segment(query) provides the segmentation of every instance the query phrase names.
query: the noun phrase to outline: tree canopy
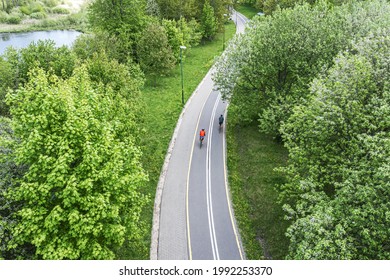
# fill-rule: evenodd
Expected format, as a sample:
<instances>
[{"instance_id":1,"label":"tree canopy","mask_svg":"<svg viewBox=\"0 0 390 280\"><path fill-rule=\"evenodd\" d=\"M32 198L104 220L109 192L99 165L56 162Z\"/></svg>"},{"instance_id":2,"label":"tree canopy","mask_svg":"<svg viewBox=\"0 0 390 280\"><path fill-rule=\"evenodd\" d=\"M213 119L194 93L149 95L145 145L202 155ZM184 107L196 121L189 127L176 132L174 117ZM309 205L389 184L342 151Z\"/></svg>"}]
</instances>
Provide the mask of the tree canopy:
<instances>
[{"instance_id":1,"label":"tree canopy","mask_svg":"<svg viewBox=\"0 0 390 280\"><path fill-rule=\"evenodd\" d=\"M171 48L168 43L168 38L165 29L159 25L151 24L145 29L138 43L138 50L141 69L143 69L145 73L150 74L156 79L158 75L163 75L168 73L174 66L176 61Z\"/></svg>"},{"instance_id":2,"label":"tree canopy","mask_svg":"<svg viewBox=\"0 0 390 280\"><path fill-rule=\"evenodd\" d=\"M146 24L146 0L124 0L118 1L96 0L91 3L88 9L89 24L93 30L104 31L108 32L108 34L117 36L123 45L124 45L127 52L126 56L131 58L137 61L136 44Z\"/></svg>"},{"instance_id":3,"label":"tree canopy","mask_svg":"<svg viewBox=\"0 0 390 280\"><path fill-rule=\"evenodd\" d=\"M214 9L210 4L209 0L206 0L203 7L201 17L201 21L202 31L203 37L209 40L211 40L215 35L217 31L217 23L216 21Z\"/></svg>"},{"instance_id":4,"label":"tree canopy","mask_svg":"<svg viewBox=\"0 0 390 280\"><path fill-rule=\"evenodd\" d=\"M286 170L290 179L284 190L298 196L297 201L293 207L286 206L289 211L289 215L294 221L288 232L291 239L290 257L300 259L390 259L389 211L390 207L389 161L390 155L390 78L389 63L390 45L389 28L378 34L375 33L359 42L350 51L339 55L335 60L335 64L324 77L314 80L311 87L314 97L306 104L295 108L292 116L283 127L283 134L290 158L290 163Z\"/></svg>"},{"instance_id":5,"label":"tree canopy","mask_svg":"<svg viewBox=\"0 0 390 280\"><path fill-rule=\"evenodd\" d=\"M118 117L115 112L120 111L121 102L113 102L117 97L111 87L94 87L89 77L86 67L78 67L70 79L63 80L40 69L34 70L28 83L8 95L12 116L12 126L15 136L19 141L13 143L16 163L28 166L28 171L16 182L16 187L8 189L4 197L23 206L12 215L17 222L8 226L13 236L8 245L9 251L30 244L35 248L35 258L41 259L115 259L115 251L126 240L139 240L143 228L139 220L142 207L148 198L141 194L142 185L148 179L139 162L140 151L135 145L135 140L129 132L123 134L123 130L119 129L125 120ZM134 120L127 119L128 124Z\"/></svg>"},{"instance_id":6,"label":"tree canopy","mask_svg":"<svg viewBox=\"0 0 390 280\"><path fill-rule=\"evenodd\" d=\"M292 9L276 10L270 16L253 18L245 33L234 40L217 63L214 79L224 97L230 99L229 111L239 119L239 126L252 122L258 122L259 129L278 138L288 150L289 158L287 167L280 169L287 182L278 187L281 202L291 223L286 235L290 238L290 248L287 258L296 259L390 259L389 205L390 195L389 176L390 140L389 129L390 103L389 96L390 6L387 1L373 1L352 1L336 7L322 0L313 5L306 4L298 5Z\"/></svg>"},{"instance_id":7,"label":"tree canopy","mask_svg":"<svg viewBox=\"0 0 390 280\"><path fill-rule=\"evenodd\" d=\"M148 177L141 164L140 136L148 129L143 126L144 117L141 92L145 79L167 74L177 63L181 44L189 50L200 43L202 38L200 18L205 1L167 1L167 6L156 0L134 0L116 1L98 0L92 2L88 9L90 32L80 36L72 47L56 48L53 41L37 41L20 50L10 48L0 58L0 173L0 259L114 259L126 255L146 257L147 253L146 230L144 213L150 189L144 190ZM215 13L211 18L216 33L221 13L226 12L225 1L217 0L207 6ZM167 13L169 5L175 8Z\"/></svg>"},{"instance_id":8,"label":"tree canopy","mask_svg":"<svg viewBox=\"0 0 390 280\"><path fill-rule=\"evenodd\" d=\"M338 7L331 7L324 1L313 7L307 4L297 6L293 9L280 10L268 17L257 17L252 20L247 31L228 47L226 52L216 64L217 72L214 77L216 84L226 99L231 96L241 105L237 109L242 121L249 122L258 120L261 130L278 136L281 123L287 120L295 106L305 102L310 95L309 84L321 71L330 67L337 53L349 47L352 41L365 36L374 30L388 25L390 21L390 14L389 5L383 1L356 2Z\"/></svg>"}]
</instances>

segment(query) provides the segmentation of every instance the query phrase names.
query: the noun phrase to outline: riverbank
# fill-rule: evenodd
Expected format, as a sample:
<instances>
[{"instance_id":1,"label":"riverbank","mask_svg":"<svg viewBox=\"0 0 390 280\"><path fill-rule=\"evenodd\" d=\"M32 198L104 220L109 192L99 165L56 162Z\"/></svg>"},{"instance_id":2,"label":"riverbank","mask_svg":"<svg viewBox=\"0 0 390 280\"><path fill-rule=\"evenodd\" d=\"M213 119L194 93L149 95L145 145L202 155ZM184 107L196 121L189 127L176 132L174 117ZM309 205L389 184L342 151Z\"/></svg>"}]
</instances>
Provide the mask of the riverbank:
<instances>
[{"instance_id":1,"label":"riverbank","mask_svg":"<svg viewBox=\"0 0 390 280\"><path fill-rule=\"evenodd\" d=\"M90 0L68 0L63 2L59 5L51 9L45 8L44 18L33 18L24 14L19 11L24 7L20 7L13 13L20 17L20 22L14 24L5 22L5 19L2 20L0 15L0 33L15 33L36 31L55 30L75 30L83 32L87 29L86 14L86 8ZM2 12L2 17L13 16L11 15L6 15Z\"/></svg>"},{"instance_id":2,"label":"riverbank","mask_svg":"<svg viewBox=\"0 0 390 280\"><path fill-rule=\"evenodd\" d=\"M87 28L85 23L83 19L78 17L66 17L58 19L47 19L43 21L26 22L26 23L14 25L4 24L0 24L0 33L17 33L38 31L59 30L74 30L82 32L85 32Z\"/></svg>"}]
</instances>

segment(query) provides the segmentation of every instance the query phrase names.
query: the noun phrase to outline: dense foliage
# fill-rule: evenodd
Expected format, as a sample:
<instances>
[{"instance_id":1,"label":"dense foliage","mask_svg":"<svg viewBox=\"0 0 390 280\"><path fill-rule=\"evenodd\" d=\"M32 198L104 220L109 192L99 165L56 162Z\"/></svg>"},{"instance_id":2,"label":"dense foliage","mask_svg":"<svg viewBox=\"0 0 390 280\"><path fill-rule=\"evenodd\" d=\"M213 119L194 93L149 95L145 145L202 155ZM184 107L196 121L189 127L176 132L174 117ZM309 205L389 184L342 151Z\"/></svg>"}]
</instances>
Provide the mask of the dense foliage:
<instances>
[{"instance_id":1,"label":"dense foliage","mask_svg":"<svg viewBox=\"0 0 390 280\"><path fill-rule=\"evenodd\" d=\"M230 110L238 118L241 125L258 121L260 130L271 134L282 140L289 153L289 165L282 169L287 181L280 189L280 199L292 224L287 233L291 243L288 258L299 259L390 259L389 180L389 126L389 53L390 5L385 1L373 1L351 1L345 5L335 6L323 1L313 5L305 4L297 6L293 9L277 10L270 16L254 18L245 34L239 37L233 42L217 64L217 71L214 78L223 95L231 100Z\"/></svg>"},{"instance_id":2,"label":"dense foliage","mask_svg":"<svg viewBox=\"0 0 390 280\"><path fill-rule=\"evenodd\" d=\"M375 33L358 43L348 52L339 55L335 60L335 64L324 77L314 80L311 87L313 98L305 105L296 107L290 119L283 127L284 139L290 154L290 164L286 170L290 176L290 183L285 186L285 192L298 197L293 207L287 207L289 214L295 221L288 231L291 241L290 257L301 259L390 259L390 218L389 214L390 204L390 171L389 167L390 149L390 73L389 69L390 39L390 29L385 29L379 34Z\"/></svg>"},{"instance_id":3,"label":"dense foliage","mask_svg":"<svg viewBox=\"0 0 390 280\"><path fill-rule=\"evenodd\" d=\"M64 78L70 77L76 62L76 56L69 48L65 47L57 48L54 42L49 40L43 41L39 40L38 42L32 42L28 47L18 50L12 48L8 48L5 53L0 59L1 68L0 69L2 82L0 85L0 101L1 115L6 116L9 114L9 109L5 102L5 94L9 88L14 89L24 84L28 81L28 74L31 68L40 67L57 75Z\"/></svg>"},{"instance_id":4,"label":"dense foliage","mask_svg":"<svg viewBox=\"0 0 390 280\"><path fill-rule=\"evenodd\" d=\"M159 5L162 17L168 19L174 19L178 20L183 17L189 20L193 18L200 21L203 11L204 5L211 5L214 12L217 24L219 27L223 22L223 15L228 13L230 5L231 7L234 1L230 0L192 0L156 0Z\"/></svg>"},{"instance_id":5,"label":"dense foliage","mask_svg":"<svg viewBox=\"0 0 390 280\"><path fill-rule=\"evenodd\" d=\"M6 103L5 102L5 98L8 88L13 88L14 86L14 82L15 70L12 66L8 61L1 57L0 58L0 116L7 116L9 113L9 109Z\"/></svg>"},{"instance_id":6,"label":"dense foliage","mask_svg":"<svg viewBox=\"0 0 390 280\"><path fill-rule=\"evenodd\" d=\"M83 60L91 57L97 53L101 53L104 52L108 58L116 60L119 62L127 62L127 52L126 48L122 45L120 40L115 36L111 35L107 32L96 32L92 33L82 34L74 41L72 51L76 54L78 58Z\"/></svg>"},{"instance_id":7,"label":"dense foliage","mask_svg":"<svg viewBox=\"0 0 390 280\"><path fill-rule=\"evenodd\" d=\"M305 2L311 4L315 4L323 0L243 0L245 1L240 1L242 4L251 6L262 11L267 15L270 15L277 10L280 9L292 8L296 5L301 4ZM349 1L350 0L328 0L328 3L332 5L340 5Z\"/></svg>"},{"instance_id":8,"label":"dense foliage","mask_svg":"<svg viewBox=\"0 0 390 280\"><path fill-rule=\"evenodd\" d=\"M116 259L125 243L135 254L145 251L145 228L141 218L148 197L142 193L148 177L141 164L140 135L144 131L140 90L146 77L155 78L170 71L179 58L179 47L184 44L189 50L203 39L212 39L221 27L229 6L239 1L130 0L118 1L96 0L89 9L90 25L95 32L81 36L71 50L65 47L57 49L51 41L34 43L22 50L9 49L0 59L0 258L15 259ZM224 97L230 99L229 113L239 125L258 122L259 129L281 139L289 153L288 166L280 169L287 181L279 190L286 215L291 224L287 232L290 242L289 259L390 259L390 184L389 100L390 6L386 1L311 1L295 6L298 1L246 0L270 16L253 18L245 35L237 36L217 64L214 78ZM7 10L7 19L15 15L14 4L26 15L40 16L31 1L2 1L2 7Z\"/></svg>"},{"instance_id":9,"label":"dense foliage","mask_svg":"<svg viewBox=\"0 0 390 280\"><path fill-rule=\"evenodd\" d=\"M278 136L280 125L291 115L293 107L305 101L310 94L309 89L309 83L319 72L331 66L334 57L338 52L349 47L352 40L366 35L370 32L382 26L387 26L390 22L390 9L388 4L383 1L359 2L338 7L332 7L323 2L313 8L307 4L274 13L271 17L257 17L251 21L250 27L243 36L238 37L230 46L225 54L217 64L218 71L214 78L218 87L226 98L232 95L232 99L236 99L235 103L240 104L239 114L243 122L250 122L260 118L259 123L261 130Z\"/></svg>"},{"instance_id":10,"label":"dense foliage","mask_svg":"<svg viewBox=\"0 0 390 280\"><path fill-rule=\"evenodd\" d=\"M147 229L144 225L145 208L150 190L144 190L148 177L141 164L140 138L145 130L143 126L144 117L140 91L146 78L154 78L163 74L168 74L178 60L180 45L186 45L188 52L202 40L202 31L200 18L204 3L194 1L194 16L175 17L163 15L158 1L129 0L125 1L94 1L88 10L90 23L93 32L80 36L72 49L66 47L58 48L50 41L38 41L21 50L9 48L0 58L1 73L0 100L1 117L0 128L0 258L13 259L111 259L123 257L146 257L148 252ZM225 11L222 5L223 1L213 1L213 7L209 6L210 11L216 11L211 19L217 27L218 16ZM20 8L27 13L30 6L24 8L22 0Z\"/></svg>"},{"instance_id":11,"label":"dense foliage","mask_svg":"<svg viewBox=\"0 0 390 280\"><path fill-rule=\"evenodd\" d=\"M11 120L0 116L0 197L0 258L11 259L20 259L24 258L31 259L33 255L33 249L29 246L20 247L13 250L9 250L8 245L12 237L12 233L10 230L10 225L16 223L17 219L14 215L15 212L21 209L22 205L7 198L7 193L18 186L18 180L27 172L27 165L16 163L16 158L14 151L14 145L17 139L15 136L11 127Z\"/></svg>"},{"instance_id":12,"label":"dense foliage","mask_svg":"<svg viewBox=\"0 0 390 280\"><path fill-rule=\"evenodd\" d=\"M117 36L127 49L129 56L136 59L136 43L139 39L147 21L146 14L146 4L144 0L131 0L117 1L97 0L92 2L88 9L89 24L93 31L106 31L108 34Z\"/></svg>"},{"instance_id":13,"label":"dense foliage","mask_svg":"<svg viewBox=\"0 0 390 280\"><path fill-rule=\"evenodd\" d=\"M126 59L132 59L133 61L140 62L139 45L139 40L147 33L147 29L151 26L160 24L165 27L171 48L175 55L178 51L177 38L180 40L180 44L189 47L198 45L201 38L199 34L205 39L212 39L221 28L224 21L224 14L227 14L230 1L222 0L212 1L212 6L209 0L202 1L156 0L136 0L116 1L98 0L92 2L88 10L90 27L95 31L102 31L106 32L111 36L116 36L127 51ZM172 40L172 31L177 28L180 36Z\"/></svg>"},{"instance_id":14,"label":"dense foliage","mask_svg":"<svg viewBox=\"0 0 390 280\"><path fill-rule=\"evenodd\" d=\"M145 30L142 34L140 39L138 43L138 52L141 69L147 74L153 75L156 81L157 76L167 74L174 67L176 60L174 56L171 48L168 43L168 39L165 30L162 26L154 24L150 24Z\"/></svg>"},{"instance_id":15,"label":"dense foliage","mask_svg":"<svg viewBox=\"0 0 390 280\"><path fill-rule=\"evenodd\" d=\"M210 4L209 0L206 0L204 6L202 10L201 20L202 26L202 31L203 37L210 40L211 39L215 36L217 30L217 26L213 7Z\"/></svg>"},{"instance_id":16,"label":"dense foliage","mask_svg":"<svg viewBox=\"0 0 390 280\"><path fill-rule=\"evenodd\" d=\"M13 119L2 118L0 124L0 221L1 235L0 239L1 257L9 259L108 259L117 258L117 252L125 242L137 256L138 250L145 251L143 240L146 229L139 217L148 198L142 194L147 177L140 164L141 151L137 147L142 120L140 116L141 104L139 100L140 90L144 80L143 74L138 66L131 63L123 64L114 59L120 52L106 47L110 40L103 43L105 36L101 33L84 49L82 38L73 51L66 47L56 48L53 41L38 41L21 50L8 49L1 59L2 78L6 78L2 84L1 93L2 114ZM8 91L7 105L4 99Z\"/></svg>"},{"instance_id":17,"label":"dense foliage","mask_svg":"<svg viewBox=\"0 0 390 280\"><path fill-rule=\"evenodd\" d=\"M31 244L35 250L35 258L52 259L115 259L115 250L127 239L135 241L141 237L142 226L139 222L140 213L147 198L140 194L140 189L146 180L146 176L139 163L140 151L136 148L130 129L134 118L119 118L119 114L126 110L120 98L110 86L93 86L85 66L76 69L71 78L64 81L59 79L55 75L47 74L41 69L34 70L28 83L23 87L9 94L8 98L11 105L12 126L17 142L11 142L14 149L16 163L28 166L26 173L15 181L10 182L16 187L7 189L4 195L6 199L21 206L11 217L18 222L7 224L13 237L8 244L9 251ZM2 147L8 147L2 136Z\"/></svg>"},{"instance_id":18,"label":"dense foliage","mask_svg":"<svg viewBox=\"0 0 390 280\"><path fill-rule=\"evenodd\" d=\"M193 19L187 22L186 18L181 18L179 21L163 19L162 21L162 25L164 28L168 37L169 46L170 46L173 52L176 59L179 59L180 50L180 46L184 45L188 48L190 48L198 45L201 40L202 36L200 24L195 20Z\"/></svg>"},{"instance_id":19,"label":"dense foliage","mask_svg":"<svg viewBox=\"0 0 390 280\"><path fill-rule=\"evenodd\" d=\"M198 13L198 3L202 1L192 0L156 0L160 8L161 14L162 17L168 19L174 19L178 20L183 17L189 19L196 17Z\"/></svg>"}]
</instances>

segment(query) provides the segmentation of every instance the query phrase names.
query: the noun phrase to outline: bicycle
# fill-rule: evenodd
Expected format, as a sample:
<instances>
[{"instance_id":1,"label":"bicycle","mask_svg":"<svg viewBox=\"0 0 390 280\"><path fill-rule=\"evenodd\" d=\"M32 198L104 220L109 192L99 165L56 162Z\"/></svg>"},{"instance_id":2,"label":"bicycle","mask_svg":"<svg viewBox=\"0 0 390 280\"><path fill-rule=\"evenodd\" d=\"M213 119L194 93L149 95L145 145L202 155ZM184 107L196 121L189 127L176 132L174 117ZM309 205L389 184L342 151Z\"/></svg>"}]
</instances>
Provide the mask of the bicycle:
<instances>
[{"instance_id":1,"label":"bicycle","mask_svg":"<svg viewBox=\"0 0 390 280\"><path fill-rule=\"evenodd\" d=\"M200 147L201 149L203 144L204 138L205 137L200 136Z\"/></svg>"}]
</instances>

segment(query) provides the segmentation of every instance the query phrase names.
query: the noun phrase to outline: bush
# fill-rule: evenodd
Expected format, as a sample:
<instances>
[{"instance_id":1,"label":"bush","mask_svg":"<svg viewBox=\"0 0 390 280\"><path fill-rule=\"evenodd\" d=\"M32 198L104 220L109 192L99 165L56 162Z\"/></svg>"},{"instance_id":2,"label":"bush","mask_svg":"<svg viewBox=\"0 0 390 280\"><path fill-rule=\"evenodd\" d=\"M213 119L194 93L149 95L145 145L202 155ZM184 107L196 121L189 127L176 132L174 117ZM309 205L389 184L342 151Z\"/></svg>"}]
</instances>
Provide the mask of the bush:
<instances>
[{"instance_id":1,"label":"bush","mask_svg":"<svg viewBox=\"0 0 390 280\"><path fill-rule=\"evenodd\" d=\"M57 6L59 1L55 0L44 0L43 2L47 7L51 7L52 8L56 6Z\"/></svg>"},{"instance_id":2,"label":"bush","mask_svg":"<svg viewBox=\"0 0 390 280\"><path fill-rule=\"evenodd\" d=\"M32 13L30 16L31 18L36 19L43 19L47 17L47 14L43 12L35 12L37 13Z\"/></svg>"},{"instance_id":3,"label":"bush","mask_svg":"<svg viewBox=\"0 0 390 280\"><path fill-rule=\"evenodd\" d=\"M3 11L0 11L0 23L6 23L8 19L8 17L9 17L7 13Z\"/></svg>"},{"instance_id":4,"label":"bush","mask_svg":"<svg viewBox=\"0 0 390 280\"><path fill-rule=\"evenodd\" d=\"M21 21L22 20L20 16L16 15L10 15L12 16L8 17L7 22L9 24L19 24Z\"/></svg>"},{"instance_id":5,"label":"bush","mask_svg":"<svg viewBox=\"0 0 390 280\"><path fill-rule=\"evenodd\" d=\"M29 6L21 6L20 8L20 12L26 15L31 15L32 13L31 8L30 10Z\"/></svg>"},{"instance_id":6,"label":"bush","mask_svg":"<svg viewBox=\"0 0 390 280\"><path fill-rule=\"evenodd\" d=\"M56 7L52 9L52 13L57 14L70 14L70 11L68 9L61 7Z\"/></svg>"},{"instance_id":7,"label":"bush","mask_svg":"<svg viewBox=\"0 0 390 280\"><path fill-rule=\"evenodd\" d=\"M83 24L85 19L82 14L72 14L67 17L67 20L70 24L81 25Z\"/></svg>"},{"instance_id":8,"label":"bush","mask_svg":"<svg viewBox=\"0 0 390 280\"><path fill-rule=\"evenodd\" d=\"M43 12L45 11L43 6L41 4L37 3L32 3L29 5L29 9L30 9L32 13Z\"/></svg>"},{"instance_id":9,"label":"bush","mask_svg":"<svg viewBox=\"0 0 390 280\"><path fill-rule=\"evenodd\" d=\"M201 28L200 24L195 20L194 19L190 19L192 20L188 21L188 33L184 33L183 31L183 35L186 35L189 36L189 44L194 47L195 46L199 45L200 42L202 37Z\"/></svg>"},{"instance_id":10,"label":"bush","mask_svg":"<svg viewBox=\"0 0 390 280\"><path fill-rule=\"evenodd\" d=\"M83 34L79 36L76 40L73 45L73 50L77 55L80 59L84 59L91 58L94 52L100 53L105 52L110 59L115 59L119 61L124 61L123 52L123 45L117 37L111 36L106 33L94 33L93 35L89 34Z\"/></svg>"},{"instance_id":11,"label":"bush","mask_svg":"<svg viewBox=\"0 0 390 280\"><path fill-rule=\"evenodd\" d=\"M30 3L26 5L20 7L18 12L19 12L25 15L30 15L34 13L44 13L45 11L45 9L41 4L37 3Z\"/></svg>"}]
</instances>

